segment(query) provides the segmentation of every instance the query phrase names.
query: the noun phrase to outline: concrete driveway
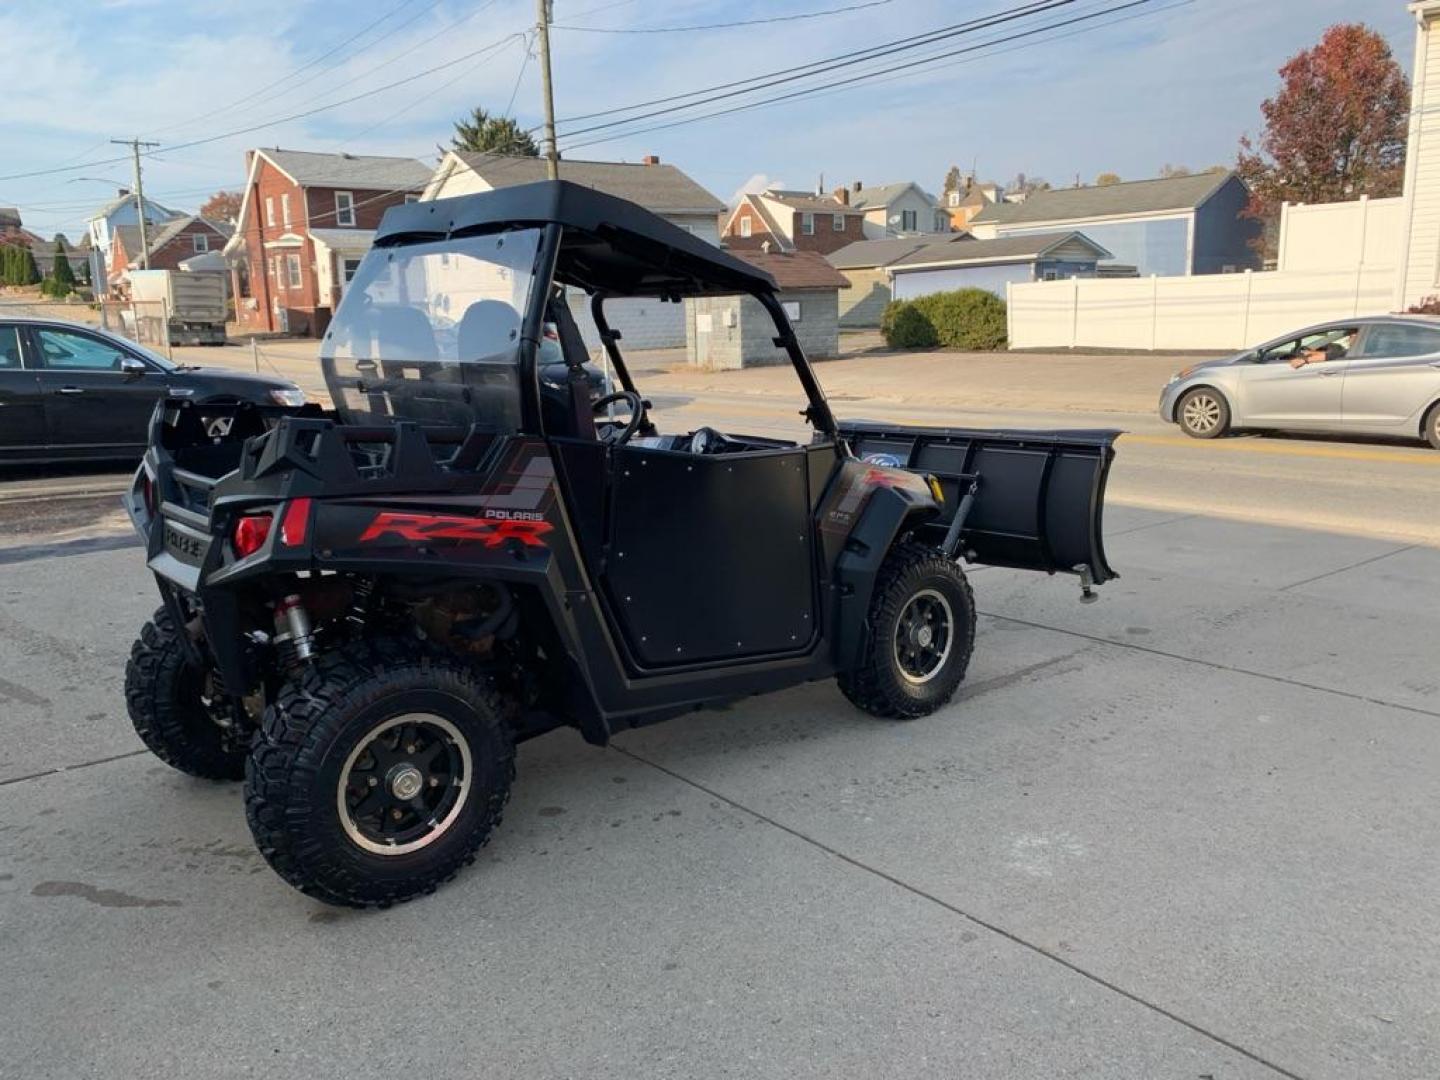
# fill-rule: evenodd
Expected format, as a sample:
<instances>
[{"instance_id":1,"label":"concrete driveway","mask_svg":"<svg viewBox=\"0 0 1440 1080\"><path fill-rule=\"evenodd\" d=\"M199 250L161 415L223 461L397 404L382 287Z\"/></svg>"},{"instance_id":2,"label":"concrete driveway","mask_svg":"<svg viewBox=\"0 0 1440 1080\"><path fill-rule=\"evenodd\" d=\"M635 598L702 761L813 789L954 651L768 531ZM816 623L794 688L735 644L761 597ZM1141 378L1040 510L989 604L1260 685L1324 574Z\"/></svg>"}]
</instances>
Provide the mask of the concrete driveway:
<instances>
[{"instance_id":1,"label":"concrete driveway","mask_svg":"<svg viewBox=\"0 0 1440 1080\"><path fill-rule=\"evenodd\" d=\"M0 1075L30 1078L416 1075L430 1077L811 1077L1402 1078L1440 1075L1440 940L1436 927L1440 685L1434 671L1440 550L1123 508L1109 514L1110 557L1124 576L1083 607L1071 582L990 569L974 572L981 632L968 683L949 709L908 725L869 720L823 683L624 735L601 751L562 731L523 746L508 819L475 867L435 896L382 914L325 909L283 886L253 851L235 786L191 782L139 751L119 691L129 639L156 602L134 547L59 557L33 546L0 553L0 1023Z\"/></svg>"}]
</instances>

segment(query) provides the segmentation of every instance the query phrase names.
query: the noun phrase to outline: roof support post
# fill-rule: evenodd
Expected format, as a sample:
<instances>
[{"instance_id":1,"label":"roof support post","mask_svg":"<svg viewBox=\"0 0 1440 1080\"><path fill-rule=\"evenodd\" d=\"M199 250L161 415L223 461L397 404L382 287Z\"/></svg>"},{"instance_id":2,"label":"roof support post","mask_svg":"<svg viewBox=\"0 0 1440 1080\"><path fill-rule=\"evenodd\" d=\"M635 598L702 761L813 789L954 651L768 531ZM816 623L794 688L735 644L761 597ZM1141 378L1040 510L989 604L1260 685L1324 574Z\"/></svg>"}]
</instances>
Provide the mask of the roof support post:
<instances>
[{"instance_id":1,"label":"roof support post","mask_svg":"<svg viewBox=\"0 0 1440 1080\"><path fill-rule=\"evenodd\" d=\"M780 301L773 293L765 291L751 293L770 315L778 333L773 343L786 351L810 403L804 411L805 417L817 431L838 439L838 428L823 391L802 349Z\"/></svg>"}]
</instances>

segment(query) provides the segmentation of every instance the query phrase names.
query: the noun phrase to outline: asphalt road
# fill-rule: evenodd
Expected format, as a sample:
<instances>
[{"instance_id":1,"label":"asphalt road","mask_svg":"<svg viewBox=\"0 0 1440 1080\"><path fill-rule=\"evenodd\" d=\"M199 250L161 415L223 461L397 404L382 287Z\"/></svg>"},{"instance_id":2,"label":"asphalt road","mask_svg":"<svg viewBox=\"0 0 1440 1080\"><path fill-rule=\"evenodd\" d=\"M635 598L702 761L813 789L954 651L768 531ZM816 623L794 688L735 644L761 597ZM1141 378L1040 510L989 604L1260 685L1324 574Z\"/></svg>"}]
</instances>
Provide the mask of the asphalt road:
<instances>
[{"instance_id":1,"label":"asphalt road","mask_svg":"<svg viewBox=\"0 0 1440 1080\"><path fill-rule=\"evenodd\" d=\"M867 355L821 364L818 369L838 417L982 427L1105 427L1124 431L1107 496L1113 505L1213 516L1440 546L1440 513L1433 494L1440 489L1440 454L1417 442L1249 434L1206 443L1190 439L1155 416L1154 407L1167 373L1193 358L1056 354L925 354L909 356ZM731 431L807 439L798 384L787 367L718 374L690 372L677 365L678 353L641 354L634 358L639 385L656 405L656 418L664 430L686 430L704 424ZM127 482L123 470L97 474L75 469L58 475L53 471L13 473L0 482L0 544L20 542L5 532L5 516L30 520L21 506L54 493L70 495L119 492ZM318 398L325 393L311 342L271 342L257 352L260 369L293 378ZM246 348L176 350L185 361L251 368L257 362Z\"/></svg>"},{"instance_id":2,"label":"asphalt road","mask_svg":"<svg viewBox=\"0 0 1440 1080\"><path fill-rule=\"evenodd\" d=\"M129 643L157 599L110 500L126 472L29 473L0 487L0 1077L35 1078L419 1075L430 1077L1049 1077L1386 1080L1440 1075L1440 940L1433 917L1440 870L1430 852L1440 826L1440 701L1436 453L1405 445L1269 438L1196 443L1130 409L1015 408L999 381L974 387L984 409L883 385L854 370L832 381L839 414L964 424L1125 427L1105 522L1110 559L1124 575L1084 606L1072 581L977 567L972 576L982 617L971 675L950 707L914 724L884 724L857 713L826 683L624 734L601 751L562 731L524 745L507 820L474 868L434 897L381 914L328 910L283 886L253 850L235 786L193 782L148 757L130 731L120 690ZM793 408L761 383L716 389L655 372L661 426L798 434Z\"/></svg>"}]
</instances>

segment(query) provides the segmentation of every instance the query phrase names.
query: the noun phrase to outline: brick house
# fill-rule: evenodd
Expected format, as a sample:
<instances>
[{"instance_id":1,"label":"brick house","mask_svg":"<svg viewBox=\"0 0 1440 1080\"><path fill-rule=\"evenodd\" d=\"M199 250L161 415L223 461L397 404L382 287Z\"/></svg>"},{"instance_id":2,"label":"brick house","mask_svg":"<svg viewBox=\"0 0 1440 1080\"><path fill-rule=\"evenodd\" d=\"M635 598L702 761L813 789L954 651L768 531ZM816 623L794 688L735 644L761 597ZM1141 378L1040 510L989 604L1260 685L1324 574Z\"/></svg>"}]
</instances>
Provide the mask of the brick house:
<instances>
[{"instance_id":1,"label":"brick house","mask_svg":"<svg viewBox=\"0 0 1440 1080\"><path fill-rule=\"evenodd\" d=\"M149 226L149 269L178 269L181 262L211 251L220 251L231 238L231 229L227 224L195 215L183 215L161 225ZM106 269L110 284L116 284L127 270L141 268L139 227L122 225L111 227L110 259Z\"/></svg>"},{"instance_id":2,"label":"brick house","mask_svg":"<svg viewBox=\"0 0 1440 1080\"><path fill-rule=\"evenodd\" d=\"M770 250L780 252L807 251L826 255L864 237L864 212L850 205L848 189L840 188L830 195L772 189L744 196L729 216L722 230L722 242L728 249L760 251L768 241Z\"/></svg>"},{"instance_id":3,"label":"brick house","mask_svg":"<svg viewBox=\"0 0 1440 1080\"><path fill-rule=\"evenodd\" d=\"M12 207L0 207L0 243L29 247L38 251L42 242L40 238L24 228L19 210Z\"/></svg>"},{"instance_id":4,"label":"brick house","mask_svg":"<svg viewBox=\"0 0 1440 1080\"><path fill-rule=\"evenodd\" d=\"M392 206L417 199L431 177L432 169L412 158L303 152L276 148L247 151L247 181L235 233L223 251L231 266L237 320L243 332L288 332L316 337L323 335L346 284L371 244L384 212Z\"/></svg>"}]
</instances>

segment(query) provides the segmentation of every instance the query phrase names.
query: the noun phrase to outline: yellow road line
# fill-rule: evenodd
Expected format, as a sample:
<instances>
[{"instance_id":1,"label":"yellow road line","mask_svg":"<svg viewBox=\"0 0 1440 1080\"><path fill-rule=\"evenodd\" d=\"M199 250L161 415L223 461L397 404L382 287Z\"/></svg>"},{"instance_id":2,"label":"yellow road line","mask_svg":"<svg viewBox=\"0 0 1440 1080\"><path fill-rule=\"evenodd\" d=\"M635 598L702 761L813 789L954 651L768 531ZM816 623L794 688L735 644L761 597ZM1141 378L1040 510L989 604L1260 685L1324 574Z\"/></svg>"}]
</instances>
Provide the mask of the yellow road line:
<instances>
[{"instance_id":1,"label":"yellow road line","mask_svg":"<svg viewBox=\"0 0 1440 1080\"><path fill-rule=\"evenodd\" d=\"M1300 457L1327 458L1374 462L1395 462L1440 467L1440 454L1419 450L1413 451L1322 445L1300 446L1251 438L1209 441L1192 439L1184 436L1165 436L1126 434L1121 437L1123 442L1149 445L1185 447L1196 450L1210 450L1239 453L1253 453Z\"/></svg>"}]
</instances>

